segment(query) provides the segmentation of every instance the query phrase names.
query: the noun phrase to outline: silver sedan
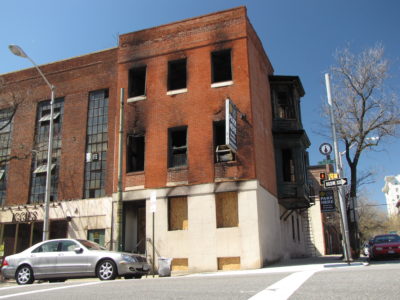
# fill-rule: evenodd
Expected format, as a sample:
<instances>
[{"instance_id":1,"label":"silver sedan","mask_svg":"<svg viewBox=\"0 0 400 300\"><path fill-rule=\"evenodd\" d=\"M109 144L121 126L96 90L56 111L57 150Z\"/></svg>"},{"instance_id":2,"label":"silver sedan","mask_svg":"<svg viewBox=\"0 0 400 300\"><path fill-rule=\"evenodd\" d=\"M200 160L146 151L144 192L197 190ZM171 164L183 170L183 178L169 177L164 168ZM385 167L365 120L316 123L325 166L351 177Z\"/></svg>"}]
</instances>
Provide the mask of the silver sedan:
<instances>
[{"instance_id":1,"label":"silver sedan","mask_svg":"<svg viewBox=\"0 0 400 300\"><path fill-rule=\"evenodd\" d=\"M7 279L15 278L18 284L31 284L35 279L48 280L51 282L62 282L69 278L97 277L101 280L112 280L119 276L123 276L127 279L136 278L140 278L149 272L150 266L145 257L137 254L109 251L94 242L78 239L58 239L41 242L17 254L11 255L4 258L1 269L3 276Z\"/></svg>"}]
</instances>

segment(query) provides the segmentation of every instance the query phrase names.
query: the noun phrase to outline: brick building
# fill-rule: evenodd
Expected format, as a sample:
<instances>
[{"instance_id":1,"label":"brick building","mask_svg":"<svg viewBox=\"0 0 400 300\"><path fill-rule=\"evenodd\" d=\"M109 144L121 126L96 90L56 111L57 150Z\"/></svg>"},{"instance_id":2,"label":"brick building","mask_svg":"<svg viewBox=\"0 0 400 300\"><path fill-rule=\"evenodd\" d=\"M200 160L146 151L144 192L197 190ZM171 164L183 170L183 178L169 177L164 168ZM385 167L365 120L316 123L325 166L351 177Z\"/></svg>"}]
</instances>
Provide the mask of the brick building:
<instances>
[{"instance_id":1,"label":"brick building","mask_svg":"<svg viewBox=\"0 0 400 300\"><path fill-rule=\"evenodd\" d=\"M267 263L291 256L307 255L307 209L310 203L307 176L307 148L310 144L301 122L300 99L305 93L297 76L274 76L272 66L248 18L244 7L232 9L136 32L120 35L118 47L41 66L49 81L56 86L55 145L52 166L53 187L50 214L51 237L66 236L93 239L107 246L114 246L119 235L117 207L122 202L122 229L121 246L124 250L151 254L154 244L157 255L173 258L173 268L191 271L237 268L258 268ZM0 214L6 253L18 251L41 238L45 168L46 138L48 127L48 88L33 68L3 75L4 86L1 97L7 100L12 93L25 99L18 108L12 122L1 131L7 135L4 157L19 157L2 163L2 208ZM119 156L119 100L124 90L123 108L122 156ZM122 191L118 193L118 164L122 161ZM154 214L154 242L151 201L149 197L156 194L156 210ZM10 114L5 100L0 105L5 121ZM225 138L228 126L232 137Z\"/></svg>"}]
</instances>

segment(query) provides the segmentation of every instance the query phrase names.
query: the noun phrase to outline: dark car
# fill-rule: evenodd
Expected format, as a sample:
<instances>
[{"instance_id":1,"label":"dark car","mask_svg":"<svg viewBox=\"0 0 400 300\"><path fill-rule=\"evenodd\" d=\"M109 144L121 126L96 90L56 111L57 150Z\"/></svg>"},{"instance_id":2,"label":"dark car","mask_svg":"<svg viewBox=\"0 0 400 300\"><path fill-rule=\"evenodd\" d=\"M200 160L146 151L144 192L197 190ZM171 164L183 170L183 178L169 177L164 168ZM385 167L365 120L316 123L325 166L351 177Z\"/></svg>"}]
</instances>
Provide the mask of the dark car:
<instances>
[{"instance_id":1,"label":"dark car","mask_svg":"<svg viewBox=\"0 0 400 300\"><path fill-rule=\"evenodd\" d=\"M376 259L388 257L400 257L400 236L396 234L386 234L382 235L378 235L373 238L370 242L369 253L369 259Z\"/></svg>"},{"instance_id":2,"label":"dark car","mask_svg":"<svg viewBox=\"0 0 400 300\"><path fill-rule=\"evenodd\" d=\"M119 276L123 276L127 279L134 278L140 278L149 272L150 266L145 257L137 254L109 251L103 247L91 241L76 239L58 239L41 242L19 253L5 257L2 263L2 273L5 279L15 278L18 284L31 284L35 279L48 280L51 282L60 282L70 278L97 277L102 280L112 280Z\"/></svg>"}]
</instances>

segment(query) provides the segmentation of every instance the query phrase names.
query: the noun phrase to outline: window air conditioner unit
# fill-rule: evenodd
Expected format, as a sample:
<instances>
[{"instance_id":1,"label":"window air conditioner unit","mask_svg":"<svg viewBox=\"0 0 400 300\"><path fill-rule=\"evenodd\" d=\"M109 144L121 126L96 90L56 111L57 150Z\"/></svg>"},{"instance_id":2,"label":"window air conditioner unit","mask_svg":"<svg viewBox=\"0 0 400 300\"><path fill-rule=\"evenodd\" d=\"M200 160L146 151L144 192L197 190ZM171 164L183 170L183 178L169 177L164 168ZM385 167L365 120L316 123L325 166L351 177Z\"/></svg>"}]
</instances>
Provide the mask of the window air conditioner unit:
<instances>
[{"instance_id":1,"label":"window air conditioner unit","mask_svg":"<svg viewBox=\"0 0 400 300\"><path fill-rule=\"evenodd\" d=\"M218 145L216 148L216 161L219 162L223 162L232 161L233 159L233 155L232 151L228 146L224 145Z\"/></svg>"}]
</instances>

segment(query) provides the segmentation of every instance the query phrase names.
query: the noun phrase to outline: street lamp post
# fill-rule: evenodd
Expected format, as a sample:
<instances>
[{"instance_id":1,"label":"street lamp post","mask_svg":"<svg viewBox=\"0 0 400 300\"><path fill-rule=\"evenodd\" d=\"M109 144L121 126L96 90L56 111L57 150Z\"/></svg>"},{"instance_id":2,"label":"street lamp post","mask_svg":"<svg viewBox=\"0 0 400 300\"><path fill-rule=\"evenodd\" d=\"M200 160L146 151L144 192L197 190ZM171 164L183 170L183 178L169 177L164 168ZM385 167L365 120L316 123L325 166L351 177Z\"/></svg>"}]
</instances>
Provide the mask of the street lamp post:
<instances>
[{"instance_id":1,"label":"street lamp post","mask_svg":"<svg viewBox=\"0 0 400 300\"><path fill-rule=\"evenodd\" d=\"M9 45L10 51L15 55L20 57L27 58L34 66L48 86L51 90L50 111L48 147L47 156L47 169L46 174L45 197L45 210L42 239L43 241L49 239L49 212L51 188L51 179L52 159L53 137L53 124L54 108L55 86L50 83L42 72L38 66L19 46L15 45Z\"/></svg>"}]
</instances>

